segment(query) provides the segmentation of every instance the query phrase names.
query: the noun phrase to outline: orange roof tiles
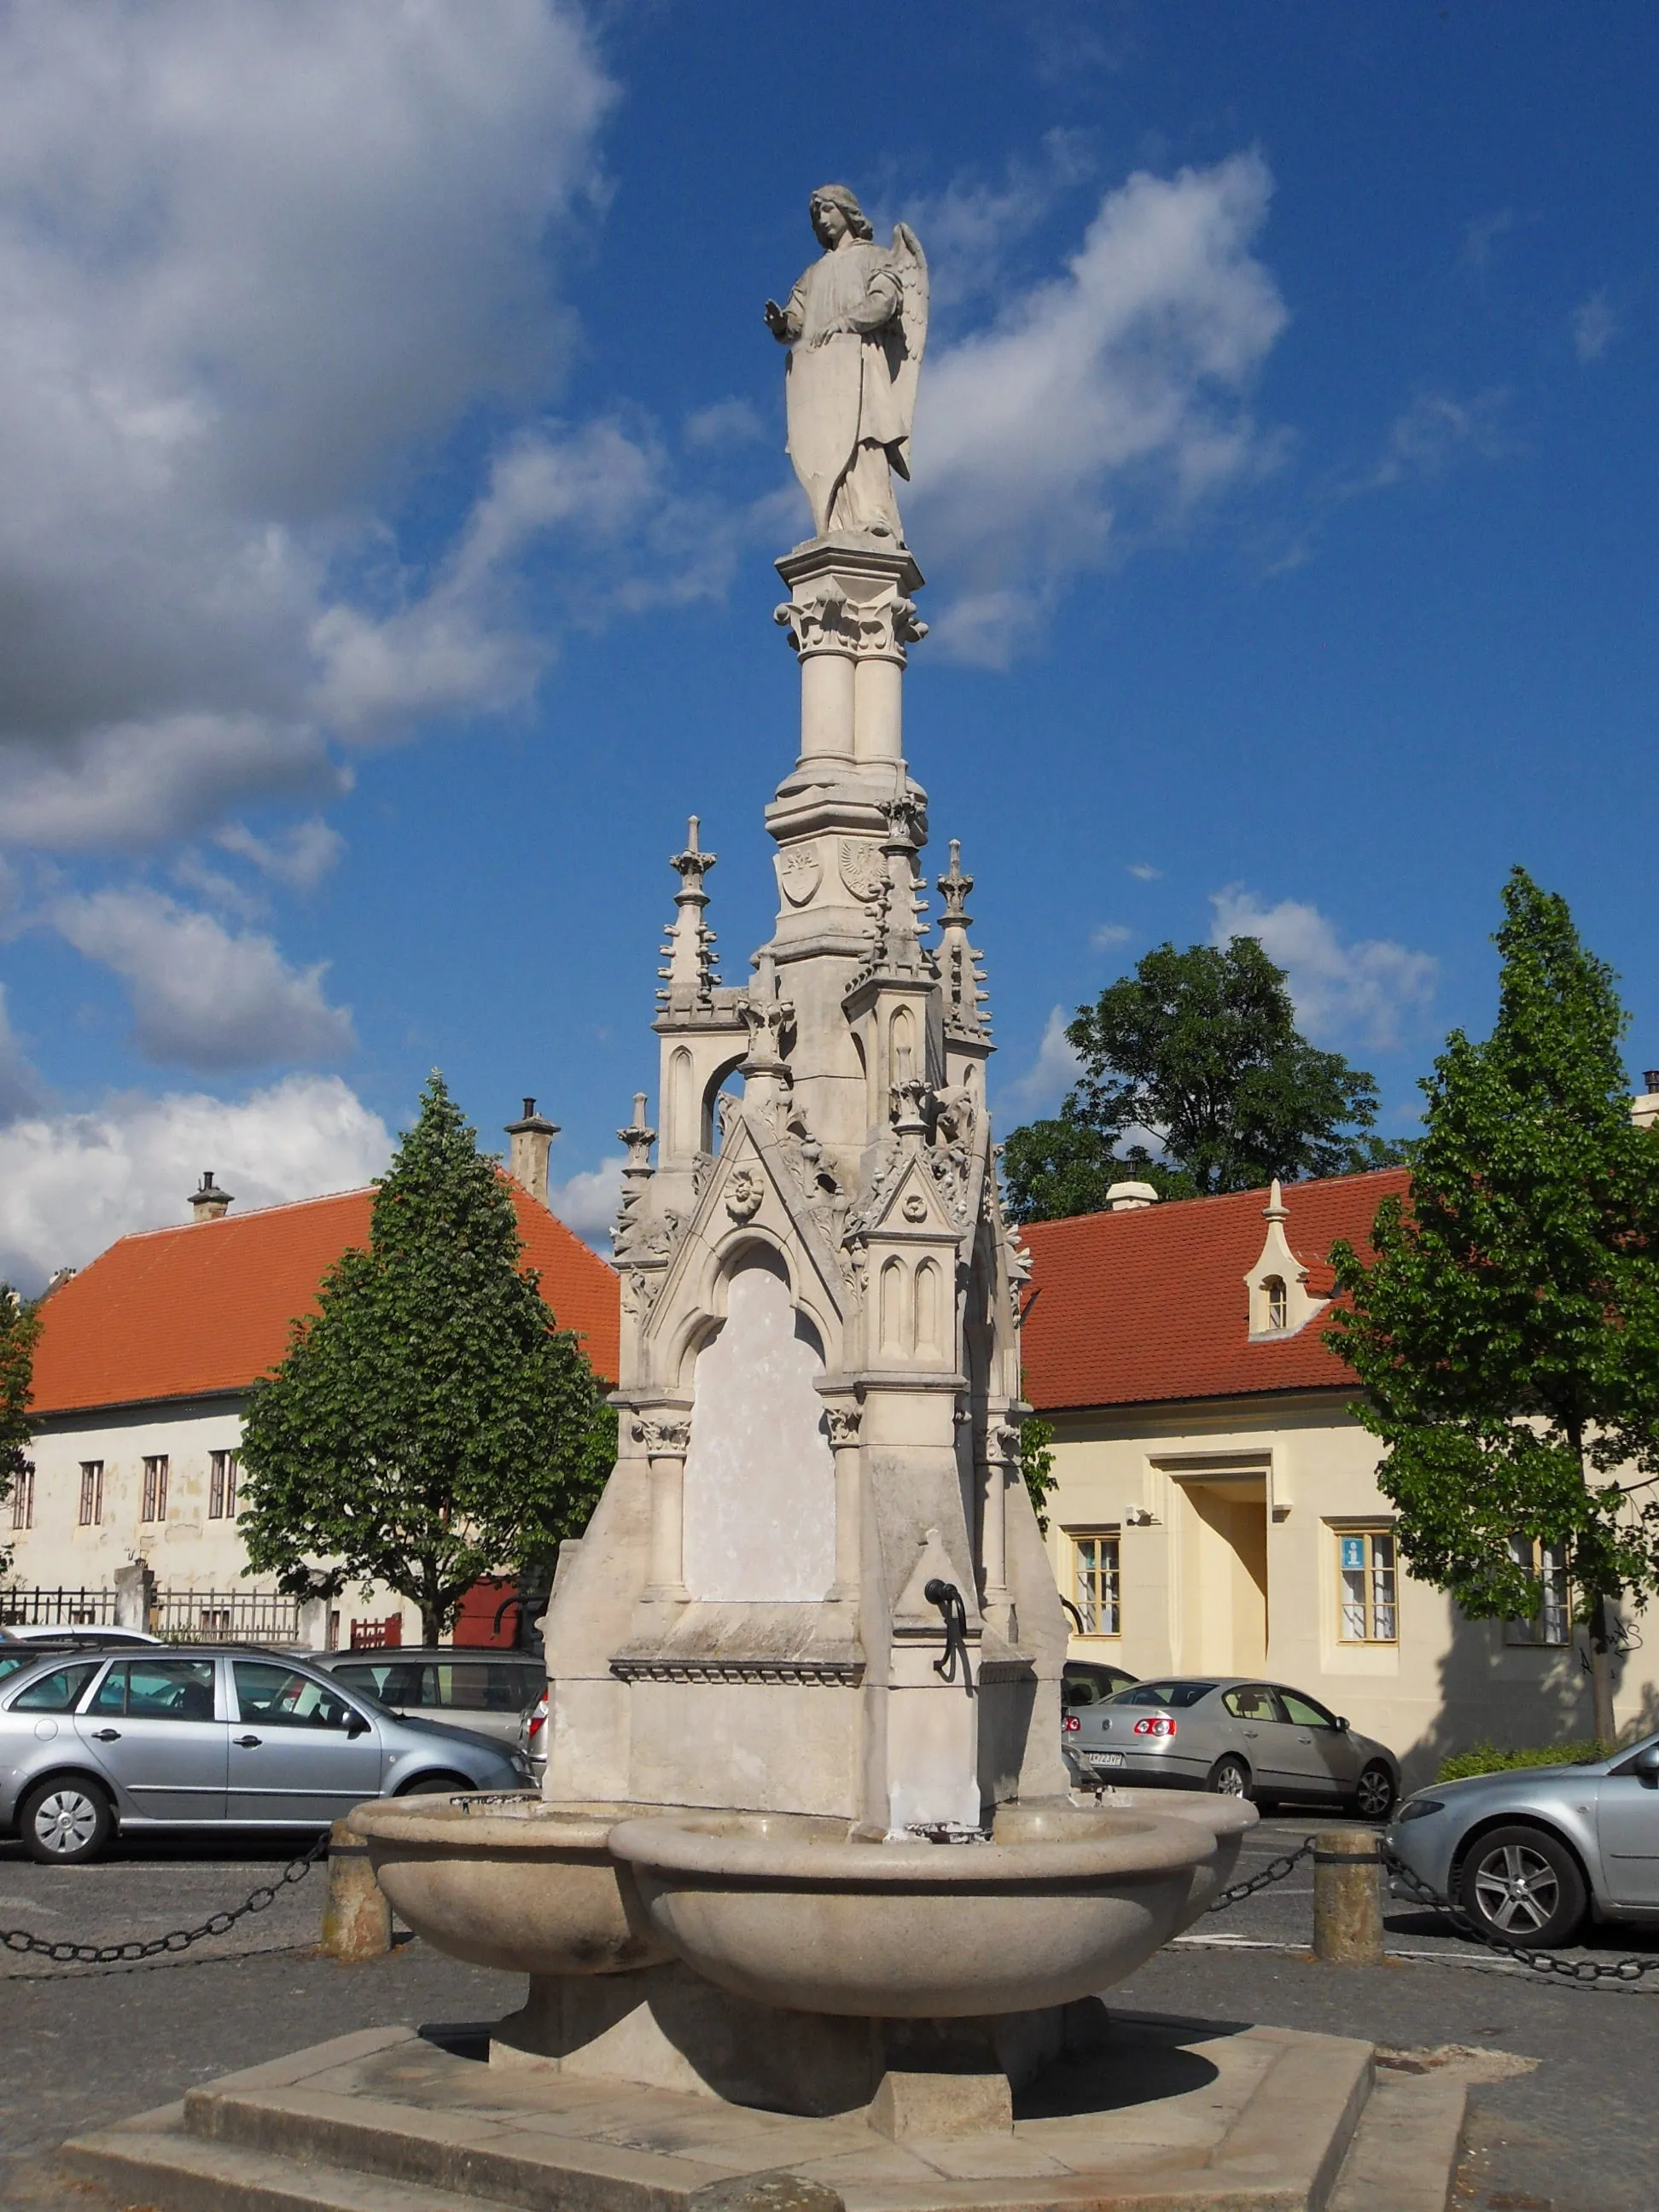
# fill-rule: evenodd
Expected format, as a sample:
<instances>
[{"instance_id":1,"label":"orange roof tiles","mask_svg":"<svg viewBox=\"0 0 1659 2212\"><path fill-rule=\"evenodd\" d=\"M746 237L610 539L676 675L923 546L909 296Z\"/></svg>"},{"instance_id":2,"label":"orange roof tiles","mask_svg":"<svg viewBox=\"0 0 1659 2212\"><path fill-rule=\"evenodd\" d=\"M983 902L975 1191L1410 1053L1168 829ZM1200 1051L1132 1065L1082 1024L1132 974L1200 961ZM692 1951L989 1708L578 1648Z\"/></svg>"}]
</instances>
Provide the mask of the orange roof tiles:
<instances>
[{"instance_id":1,"label":"orange roof tiles","mask_svg":"<svg viewBox=\"0 0 1659 2212\"><path fill-rule=\"evenodd\" d=\"M1259 1259L1266 1235L1265 1190L1032 1224L1024 1232L1034 1261L1024 1329L1024 1394L1039 1410L1164 1401L1353 1384L1351 1370L1322 1345L1323 1316L1316 1315L1297 1333L1275 1343L1249 1342L1248 1294L1243 1279ZM1334 1285L1328 1256L1334 1242L1346 1237L1363 1254L1379 1201L1409 1188L1409 1170L1397 1168L1286 1186L1285 1234L1310 1273L1308 1290L1328 1297Z\"/></svg>"},{"instance_id":2,"label":"orange roof tiles","mask_svg":"<svg viewBox=\"0 0 1659 2212\"><path fill-rule=\"evenodd\" d=\"M45 1304L33 1373L33 1413L42 1414L240 1390L277 1364L286 1349L291 1320L313 1309L324 1271L347 1249L368 1245L372 1189L358 1190L124 1237L53 1293ZM615 1271L520 1185L509 1184L526 1263L540 1270L542 1292L560 1326L576 1330L599 1376L611 1381L617 1372L620 1292Z\"/></svg>"}]
</instances>

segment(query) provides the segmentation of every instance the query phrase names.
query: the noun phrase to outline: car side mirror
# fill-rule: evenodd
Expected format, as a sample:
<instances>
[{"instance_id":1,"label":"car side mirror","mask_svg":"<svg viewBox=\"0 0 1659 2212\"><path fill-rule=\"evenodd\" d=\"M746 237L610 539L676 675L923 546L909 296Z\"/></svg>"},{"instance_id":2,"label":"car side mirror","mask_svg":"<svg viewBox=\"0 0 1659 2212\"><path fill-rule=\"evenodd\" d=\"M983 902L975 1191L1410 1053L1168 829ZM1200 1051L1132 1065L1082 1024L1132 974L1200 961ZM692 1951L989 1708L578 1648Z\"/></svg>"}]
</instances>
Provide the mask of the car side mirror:
<instances>
[{"instance_id":1,"label":"car side mirror","mask_svg":"<svg viewBox=\"0 0 1659 2212\"><path fill-rule=\"evenodd\" d=\"M1337 1729L1340 1732L1347 1733L1350 1728L1349 1719L1346 1717L1338 1717L1335 1724Z\"/></svg>"},{"instance_id":2,"label":"car side mirror","mask_svg":"<svg viewBox=\"0 0 1659 2212\"><path fill-rule=\"evenodd\" d=\"M349 1737L356 1738L369 1731L370 1723L365 1716L354 1709L347 1719L345 1731Z\"/></svg>"},{"instance_id":3,"label":"car side mirror","mask_svg":"<svg viewBox=\"0 0 1659 2212\"><path fill-rule=\"evenodd\" d=\"M1644 1748L1633 1763L1632 1771L1644 1785L1651 1788L1659 1788L1659 1742Z\"/></svg>"}]
</instances>

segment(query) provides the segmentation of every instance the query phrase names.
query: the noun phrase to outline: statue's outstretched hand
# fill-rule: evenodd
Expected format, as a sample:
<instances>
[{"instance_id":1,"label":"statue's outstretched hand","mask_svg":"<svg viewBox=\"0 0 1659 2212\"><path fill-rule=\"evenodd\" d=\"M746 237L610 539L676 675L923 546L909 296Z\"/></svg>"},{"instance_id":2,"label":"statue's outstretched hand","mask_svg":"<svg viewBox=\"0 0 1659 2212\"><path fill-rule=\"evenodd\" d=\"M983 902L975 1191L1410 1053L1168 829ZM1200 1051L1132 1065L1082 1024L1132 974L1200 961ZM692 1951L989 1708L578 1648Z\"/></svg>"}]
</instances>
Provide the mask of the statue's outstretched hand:
<instances>
[{"instance_id":1,"label":"statue's outstretched hand","mask_svg":"<svg viewBox=\"0 0 1659 2212\"><path fill-rule=\"evenodd\" d=\"M785 311L775 301L768 299L763 308L763 318L767 326L775 338L781 340L787 337L787 318Z\"/></svg>"}]
</instances>

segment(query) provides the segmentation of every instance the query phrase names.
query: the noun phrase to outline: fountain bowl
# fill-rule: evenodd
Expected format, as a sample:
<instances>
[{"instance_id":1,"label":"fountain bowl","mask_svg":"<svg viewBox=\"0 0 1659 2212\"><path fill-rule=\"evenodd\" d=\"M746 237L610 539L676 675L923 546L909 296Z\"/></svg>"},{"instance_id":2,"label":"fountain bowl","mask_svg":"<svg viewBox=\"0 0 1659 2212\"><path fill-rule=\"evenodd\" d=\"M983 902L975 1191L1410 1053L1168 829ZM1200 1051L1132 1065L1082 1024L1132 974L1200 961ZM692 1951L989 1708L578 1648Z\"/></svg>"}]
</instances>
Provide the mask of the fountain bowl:
<instances>
[{"instance_id":1,"label":"fountain bowl","mask_svg":"<svg viewBox=\"0 0 1659 2212\"><path fill-rule=\"evenodd\" d=\"M611 1859L606 1841L617 1822L648 1808L623 1804L552 1805L535 1796L465 1795L373 1800L353 1809L349 1826L367 1843L376 1878L398 1917L445 1954L496 1970L544 1975L611 1975L668 1961L674 1954L650 1923L635 1893L631 1869Z\"/></svg>"},{"instance_id":2,"label":"fountain bowl","mask_svg":"<svg viewBox=\"0 0 1659 2212\"><path fill-rule=\"evenodd\" d=\"M699 1974L732 1993L775 2008L811 2013L897 2019L981 2017L1058 2006L1097 1992L1131 1973L1194 1916L1224 1880L1254 1814L1248 1807L1211 1798L1212 1818L1142 1810L1087 1811L1063 1801L1000 1811L990 1841L953 1844L850 1841L846 1823L812 1816L689 1812L623 1821L611 1832L611 1852L632 1868L640 1899L659 1935Z\"/></svg>"}]
</instances>

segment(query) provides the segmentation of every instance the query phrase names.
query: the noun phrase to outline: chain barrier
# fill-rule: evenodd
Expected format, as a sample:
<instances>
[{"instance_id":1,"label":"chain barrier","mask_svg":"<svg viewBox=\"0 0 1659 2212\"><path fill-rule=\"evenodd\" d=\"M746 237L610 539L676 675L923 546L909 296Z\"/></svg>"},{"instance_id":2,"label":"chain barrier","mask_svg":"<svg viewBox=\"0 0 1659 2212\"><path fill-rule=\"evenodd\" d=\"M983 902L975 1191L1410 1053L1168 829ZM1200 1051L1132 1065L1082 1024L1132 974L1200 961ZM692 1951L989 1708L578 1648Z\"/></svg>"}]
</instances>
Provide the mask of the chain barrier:
<instances>
[{"instance_id":1,"label":"chain barrier","mask_svg":"<svg viewBox=\"0 0 1659 2212\"><path fill-rule=\"evenodd\" d=\"M1261 1871L1226 1888L1206 1910L1210 1914L1220 1912L1285 1878L1303 1862L1313 1856L1316 1839L1310 1834L1297 1848L1271 1861Z\"/></svg>"},{"instance_id":2,"label":"chain barrier","mask_svg":"<svg viewBox=\"0 0 1659 2212\"><path fill-rule=\"evenodd\" d=\"M307 1852L292 1860L275 1881L255 1888L243 1903L214 1915L195 1928L176 1930L146 1941L101 1945L85 1944L45 1938L22 1929L0 1929L0 1947L11 1953L41 1956L60 1964L103 1965L143 1961L165 1954L182 1953L208 1937L225 1934L242 1918L270 1909L283 1889L299 1884L327 1853L329 1839L324 1833Z\"/></svg>"},{"instance_id":3,"label":"chain barrier","mask_svg":"<svg viewBox=\"0 0 1659 2212\"><path fill-rule=\"evenodd\" d=\"M1407 1888L1413 1900L1424 1905L1449 1920L1455 1932L1468 1940L1521 1963L1539 1973L1587 1985L1610 1981L1631 1985L1659 1971L1659 1954L1648 1957L1629 1956L1615 1961L1565 1958L1555 1952L1526 1946L1482 1928L1458 1906L1436 1892L1379 1838L1378 1856L1387 1873Z\"/></svg>"}]
</instances>

